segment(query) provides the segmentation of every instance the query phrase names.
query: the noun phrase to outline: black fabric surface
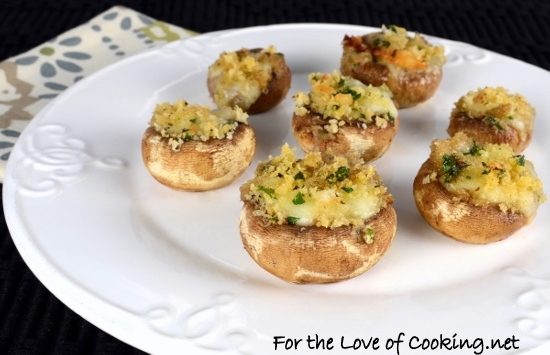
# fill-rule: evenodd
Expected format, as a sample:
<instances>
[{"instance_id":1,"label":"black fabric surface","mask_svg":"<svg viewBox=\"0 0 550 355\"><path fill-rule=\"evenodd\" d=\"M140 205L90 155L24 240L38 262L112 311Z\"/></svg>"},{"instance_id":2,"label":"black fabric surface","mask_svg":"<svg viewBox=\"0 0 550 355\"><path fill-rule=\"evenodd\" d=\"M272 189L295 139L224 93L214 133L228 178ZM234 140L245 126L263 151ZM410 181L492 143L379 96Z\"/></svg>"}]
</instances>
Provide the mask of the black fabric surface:
<instances>
[{"instance_id":1,"label":"black fabric surface","mask_svg":"<svg viewBox=\"0 0 550 355\"><path fill-rule=\"evenodd\" d=\"M219 30L278 23L317 22L356 24L376 27L392 23L430 35L470 43L550 70L550 1L543 0L459 1L416 1L410 0L346 1L313 0L299 1L283 0L279 1L237 0L218 1L212 0L165 1L129 0L112 1L108 0L60 0L24 1L0 0L0 61L28 50L86 21L115 5L124 5L154 18L202 33ZM22 260L11 239L2 211L0 222L0 354L139 354L143 352L117 340L84 320L57 300L35 277Z\"/></svg>"}]
</instances>

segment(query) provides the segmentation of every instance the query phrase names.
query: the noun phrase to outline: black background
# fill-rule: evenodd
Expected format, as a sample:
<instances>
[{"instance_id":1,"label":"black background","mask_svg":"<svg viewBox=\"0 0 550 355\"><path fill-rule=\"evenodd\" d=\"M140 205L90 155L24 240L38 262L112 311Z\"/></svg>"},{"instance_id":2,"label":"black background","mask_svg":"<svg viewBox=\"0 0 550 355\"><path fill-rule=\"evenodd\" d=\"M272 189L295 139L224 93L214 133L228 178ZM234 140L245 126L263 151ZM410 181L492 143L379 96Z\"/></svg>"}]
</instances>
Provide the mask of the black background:
<instances>
[{"instance_id":1,"label":"black background","mask_svg":"<svg viewBox=\"0 0 550 355\"><path fill-rule=\"evenodd\" d=\"M115 5L124 5L151 17L201 33L219 30L278 23L317 22L355 24L376 27L392 23L429 35L465 42L515 58L550 70L550 0L531 1L521 0L481 1L477 0L441 1L383 0L374 1L286 0L277 1L241 0L218 1L214 0L173 1L121 0L117 1L63 0L26 1L0 0L0 61L24 52L88 20ZM35 277L22 260L11 239L2 211L0 222L0 354L142 354L138 350L115 339L84 320L58 301Z\"/></svg>"}]
</instances>

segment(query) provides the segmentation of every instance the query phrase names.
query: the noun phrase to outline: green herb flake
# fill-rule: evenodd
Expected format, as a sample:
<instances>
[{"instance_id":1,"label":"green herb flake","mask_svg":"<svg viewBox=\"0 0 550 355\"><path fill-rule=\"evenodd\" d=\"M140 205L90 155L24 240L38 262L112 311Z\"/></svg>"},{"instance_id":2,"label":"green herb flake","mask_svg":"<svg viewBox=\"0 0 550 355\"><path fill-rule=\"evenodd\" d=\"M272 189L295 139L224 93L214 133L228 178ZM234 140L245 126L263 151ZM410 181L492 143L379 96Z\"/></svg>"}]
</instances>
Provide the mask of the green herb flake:
<instances>
[{"instance_id":1,"label":"green herb flake","mask_svg":"<svg viewBox=\"0 0 550 355\"><path fill-rule=\"evenodd\" d=\"M184 138L185 141L188 141L192 139L192 136L188 133L186 133L186 136Z\"/></svg>"},{"instance_id":2,"label":"green herb flake","mask_svg":"<svg viewBox=\"0 0 550 355\"><path fill-rule=\"evenodd\" d=\"M383 47L387 48L392 44L389 41L380 39L381 38L376 38L373 42L374 45L378 47Z\"/></svg>"},{"instance_id":3,"label":"green herb flake","mask_svg":"<svg viewBox=\"0 0 550 355\"><path fill-rule=\"evenodd\" d=\"M194 118L189 120L191 121L189 122L196 123L197 119L198 118Z\"/></svg>"},{"instance_id":4,"label":"green herb flake","mask_svg":"<svg viewBox=\"0 0 550 355\"><path fill-rule=\"evenodd\" d=\"M506 176L506 172L505 169L499 169L498 168L499 172L497 176L499 180L505 177Z\"/></svg>"},{"instance_id":5,"label":"green herb flake","mask_svg":"<svg viewBox=\"0 0 550 355\"><path fill-rule=\"evenodd\" d=\"M354 189L350 187L343 187L342 190L343 190L347 193L350 193L354 191Z\"/></svg>"},{"instance_id":6,"label":"green herb flake","mask_svg":"<svg viewBox=\"0 0 550 355\"><path fill-rule=\"evenodd\" d=\"M521 166L525 166L525 156L523 155L515 155L517 156L513 156L518 159L518 165Z\"/></svg>"},{"instance_id":7,"label":"green herb flake","mask_svg":"<svg viewBox=\"0 0 550 355\"><path fill-rule=\"evenodd\" d=\"M275 193L274 189L265 187L259 184L258 189L261 191L267 194L269 197L274 198L274 193Z\"/></svg>"},{"instance_id":8,"label":"green herb flake","mask_svg":"<svg viewBox=\"0 0 550 355\"><path fill-rule=\"evenodd\" d=\"M458 158L455 154L449 155L445 154L442 159L443 161L443 173L446 177L444 181L448 183L457 177L460 173L468 164L458 159Z\"/></svg>"},{"instance_id":9,"label":"green herb flake","mask_svg":"<svg viewBox=\"0 0 550 355\"><path fill-rule=\"evenodd\" d=\"M352 96L353 100L356 100L360 98L361 96L361 94L349 88L349 86L347 86L340 92L344 94L349 94Z\"/></svg>"},{"instance_id":10,"label":"green herb flake","mask_svg":"<svg viewBox=\"0 0 550 355\"><path fill-rule=\"evenodd\" d=\"M387 114L387 118L389 122L393 125L395 122L395 117L393 117L390 113L389 111Z\"/></svg>"},{"instance_id":11,"label":"green herb flake","mask_svg":"<svg viewBox=\"0 0 550 355\"><path fill-rule=\"evenodd\" d=\"M279 220L277 216L273 217L272 217L267 220L269 220L274 222L278 222L278 220Z\"/></svg>"},{"instance_id":12,"label":"green herb flake","mask_svg":"<svg viewBox=\"0 0 550 355\"><path fill-rule=\"evenodd\" d=\"M369 227L366 231L366 233L363 237L366 243L368 244L372 244L374 241L374 230L370 228Z\"/></svg>"},{"instance_id":13,"label":"green herb flake","mask_svg":"<svg viewBox=\"0 0 550 355\"><path fill-rule=\"evenodd\" d=\"M338 87L343 87L345 84L345 80L342 78L341 78L338 83L338 85L337 83Z\"/></svg>"},{"instance_id":14,"label":"green herb flake","mask_svg":"<svg viewBox=\"0 0 550 355\"><path fill-rule=\"evenodd\" d=\"M486 122L495 127L499 130L504 130L504 129L499 123L499 122L494 116L490 115L485 118L485 120Z\"/></svg>"},{"instance_id":15,"label":"green herb flake","mask_svg":"<svg viewBox=\"0 0 550 355\"><path fill-rule=\"evenodd\" d=\"M291 225L295 225L300 218L291 216L290 216L288 217L287 218L287 222Z\"/></svg>"},{"instance_id":16,"label":"green herb flake","mask_svg":"<svg viewBox=\"0 0 550 355\"><path fill-rule=\"evenodd\" d=\"M305 201L301 192L298 192L294 199L292 201L294 205L300 205L305 203L307 201Z\"/></svg>"},{"instance_id":17,"label":"green herb flake","mask_svg":"<svg viewBox=\"0 0 550 355\"><path fill-rule=\"evenodd\" d=\"M476 155L480 155L480 151L484 150L483 146L479 146L474 140L473 145L468 152L463 153L463 155L472 155L472 156Z\"/></svg>"},{"instance_id":18,"label":"green herb flake","mask_svg":"<svg viewBox=\"0 0 550 355\"><path fill-rule=\"evenodd\" d=\"M342 166L340 167L339 167L335 173L331 174L326 178L329 183L330 184L334 184L337 182L341 182L348 178L350 172L348 167Z\"/></svg>"},{"instance_id":19,"label":"green herb flake","mask_svg":"<svg viewBox=\"0 0 550 355\"><path fill-rule=\"evenodd\" d=\"M336 177L337 181L341 182L349 177L349 172L350 174L349 168L344 166L340 166L342 167L339 167L335 174L336 174Z\"/></svg>"},{"instance_id":20,"label":"green herb flake","mask_svg":"<svg viewBox=\"0 0 550 355\"><path fill-rule=\"evenodd\" d=\"M305 178L302 172L297 172L299 173L295 174L294 179L295 180L305 180Z\"/></svg>"},{"instance_id":21,"label":"green herb flake","mask_svg":"<svg viewBox=\"0 0 550 355\"><path fill-rule=\"evenodd\" d=\"M397 33L397 28L396 26L392 24L393 25L389 25L389 29L394 32Z\"/></svg>"},{"instance_id":22,"label":"green herb flake","mask_svg":"<svg viewBox=\"0 0 550 355\"><path fill-rule=\"evenodd\" d=\"M511 116L508 116L509 121L510 120L513 120L514 118L514 117L510 115Z\"/></svg>"}]
</instances>

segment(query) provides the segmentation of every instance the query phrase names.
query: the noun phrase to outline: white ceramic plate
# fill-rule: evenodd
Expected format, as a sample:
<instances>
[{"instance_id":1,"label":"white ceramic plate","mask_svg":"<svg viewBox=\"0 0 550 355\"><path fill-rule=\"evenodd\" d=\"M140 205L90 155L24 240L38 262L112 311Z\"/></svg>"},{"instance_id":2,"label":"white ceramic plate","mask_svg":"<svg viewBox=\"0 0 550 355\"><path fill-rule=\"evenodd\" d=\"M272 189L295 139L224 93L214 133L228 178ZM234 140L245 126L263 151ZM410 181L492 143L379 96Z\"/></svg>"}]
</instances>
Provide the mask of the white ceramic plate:
<instances>
[{"instance_id":1,"label":"white ceramic plate","mask_svg":"<svg viewBox=\"0 0 550 355\"><path fill-rule=\"evenodd\" d=\"M10 158L3 191L5 215L16 246L33 272L60 300L95 325L134 346L155 354L267 354L284 352L287 338L303 339L292 353L307 354L320 352L308 348L307 337L333 338L333 353L341 353L357 339L379 338L377 353L396 353L396 346L386 351L387 339L396 339L401 332L400 354L416 354L417 339L469 340L470 348L452 349L451 354L514 354L546 344L550 339L550 253L549 228L546 224L550 203L543 205L533 223L505 241L486 246L466 245L442 236L432 230L417 213L412 196L412 181L421 163L427 158L431 139L446 137L447 120L454 102L467 91L484 86L502 86L524 95L537 109L534 139L524 155L533 162L547 189L550 185L548 155L550 151L549 102L550 72L470 45L429 37L431 43L445 46L448 58L441 87L429 102L400 112L401 127L388 153L375 163L394 197L399 222L396 238L387 255L372 269L353 280L327 285L291 285L277 279L256 265L243 248L236 223L241 206L238 187L250 177L258 161L279 153L283 143L296 144L289 127L293 106L292 95L298 90L308 90L307 74L314 71L329 72L338 68L344 34L363 34L376 29L356 26L311 24L262 27L201 36L157 48L117 63L74 85L38 115L22 134ZM207 68L222 51L271 45L284 54L293 74L292 90L283 103L272 111L249 118L258 135L257 155L246 174L226 188L202 193L175 192L159 184L148 174L141 161L140 140L156 103L184 98L193 103L210 104L205 82ZM490 339L508 340L508 349L490 349ZM275 351L274 336L286 342Z\"/></svg>"}]
</instances>

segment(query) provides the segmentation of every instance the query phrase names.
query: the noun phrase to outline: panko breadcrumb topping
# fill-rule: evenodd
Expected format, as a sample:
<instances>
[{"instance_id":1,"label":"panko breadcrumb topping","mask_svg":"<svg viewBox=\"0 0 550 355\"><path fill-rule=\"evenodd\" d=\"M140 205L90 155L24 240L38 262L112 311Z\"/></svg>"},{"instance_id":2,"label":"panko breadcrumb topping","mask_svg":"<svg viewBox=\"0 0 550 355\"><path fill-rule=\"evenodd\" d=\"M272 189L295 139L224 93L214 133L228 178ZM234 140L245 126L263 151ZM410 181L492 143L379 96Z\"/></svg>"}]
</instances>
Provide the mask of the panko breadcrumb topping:
<instances>
[{"instance_id":1,"label":"panko breadcrumb topping","mask_svg":"<svg viewBox=\"0 0 550 355\"><path fill-rule=\"evenodd\" d=\"M241 200L253 202L256 207L254 215L263 217L271 223L332 228L351 225L361 227L367 219L375 215L393 200L373 166L366 166L358 162L353 162L342 156L323 155L319 152L308 153L303 159L299 159L294 155L294 151L286 143L282 148L280 155L258 165L254 178L241 187ZM373 242L372 229L364 228L366 243Z\"/></svg>"},{"instance_id":2,"label":"panko breadcrumb topping","mask_svg":"<svg viewBox=\"0 0 550 355\"><path fill-rule=\"evenodd\" d=\"M493 127L498 131L506 130L509 126L519 132L527 132L532 130L536 111L527 101L524 96L517 94L510 94L507 89L500 87L486 87L484 88L469 92L458 100L455 104L452 115L463 113L472 118L480 120Z\"/></svg>"},{"instance_id":3,"label":"panko breadcrumb topping","mask_svg":"<svg viewBox=\"0 0 550 355\"><path fill-rule=\"evenodd\" d=\"M367 86L355 79L341 75L335 70L332 75L328 73L313 73L308 76L311 87L309 95L300 91L293 97L296 104L294 112L302 117L310 110L322 115L327 121L327 125L323 128L332 133L338 133L338 127L347 123L364 124L375 124L383 129L388 124L393 124L398 112L392 98L392 93L385 84L379 87Z\"/></svg>"},{"instance_id":4,"label":"panko breadcrumb topping","mask_svg":"<svg viewBox=\"0 0 550 355\"><path fill-rule=\"evenodd\" d=\"M459 199L480 206L492 204L497 205L504 212L521 213L528 217L534 216L539 205L546 201L541 180L537 177L532 163L525 159L524 155L515 155L509 144L488 144L480 145L460 131L452 137L445 140L434 140L431 145L431 153L430 158L436 168L435 174L425 178L424 183L438 179L442 186Z\"/></svg>"},{"instance_id":5,"label":"panko breadcrumb topping","mask_svg":"<svg viewBox=\"0 0 550 355\"><path fill-rule=\"evenodd\" d=\"M445 64L446 60L443 46L432 46L421 36L417 32L413 37L409 37L405 28L394 25L386 26L382 25L381 32L371 34L367 36L368 40L367 44L363 43L363 38L359 36L346 36L344 40L344 46L354 48L356 53L361 56L361 52L368 56L370 61L379 62L385 64L396 65L404 68L413 69L426 69L432 67L440 68Z\"/></svg>"},{"instance_id":6,"label":"panko breadcrumb topping","mask_svg":"<svg viewBox=\"0 0 550 355\"><path fill-rule=\"evenodd\" d=\"M233 108L225 107L217 110L211 111L209 106L191 105L182 99L175 102L173 105L168 102L158 104L149 123L161 136L168 139L168 143L174 151L178 151L180 147L185 141L196 140L206 141L210 139L232 139L232 136L239 123L247 123L248 114L238 107Z\"/></svg>"},{"instance_id":7,"label":"panko breadcrumb topping","mask_svg":"<svg viewBox=\"0 0 550 355\"><path fill-rule=\"evenodd\" d=\"M256 53L245 48L235 52L223 52L220 56L218 60L209 67L208 78L218 80L213 99L219 107L230 106L234 104L246 110L258 99L261 94L267 90L270 81L272 77L272 68L269 60L269 56L274 55L279 55L273 45Z\"/></svg>"}]
</instances>

